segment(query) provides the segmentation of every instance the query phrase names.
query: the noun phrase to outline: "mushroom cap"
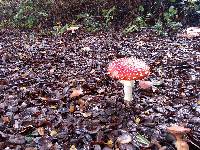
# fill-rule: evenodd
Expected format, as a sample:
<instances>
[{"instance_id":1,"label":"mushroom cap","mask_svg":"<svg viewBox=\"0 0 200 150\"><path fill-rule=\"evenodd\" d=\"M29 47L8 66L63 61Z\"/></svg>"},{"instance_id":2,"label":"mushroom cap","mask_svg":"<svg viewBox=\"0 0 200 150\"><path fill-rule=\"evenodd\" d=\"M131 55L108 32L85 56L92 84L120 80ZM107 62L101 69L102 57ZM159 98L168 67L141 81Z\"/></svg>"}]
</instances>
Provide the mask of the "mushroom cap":
<instances>
[{"instance_id":1,"label":"mushroom cap","mask_svg":"<svg viewBox=\"0 0 200 150\"><path fill-rule=\"evenodd\" d=\"M174 126L168 127L167 126L167 131L171 133L172 134L181 134L182 132L182 134L190 132L191 129L180 126L172 125Z\"/></svg>"},{"instance_id":2,"label":"mushroom cap","mask_svg":"<svg viewBox=\"0 0 200 150\"><path fill-rule=\"evenodd\" d=\"M123 58L117 59L111 62L108 67L108 72L111 77L121 80L140 80L144 78L149 75L150 71L149 71L150 69L145 63L144 61L131 57L132 58Z\"/></svg>"}]
</instances>

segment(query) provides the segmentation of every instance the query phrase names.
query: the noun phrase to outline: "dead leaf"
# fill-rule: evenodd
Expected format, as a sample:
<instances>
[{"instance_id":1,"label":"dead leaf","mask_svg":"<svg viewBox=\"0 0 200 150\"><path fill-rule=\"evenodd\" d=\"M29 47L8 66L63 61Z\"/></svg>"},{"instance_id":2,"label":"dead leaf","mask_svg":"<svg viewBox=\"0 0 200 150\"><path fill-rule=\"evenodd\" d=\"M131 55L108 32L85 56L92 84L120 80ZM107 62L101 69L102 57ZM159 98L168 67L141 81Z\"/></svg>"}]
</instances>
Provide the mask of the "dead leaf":
<instances>
[{"instance_id":1,"label":"dead leaf","mask_svg":"<svg viewBox=\"0 0 200 150\"><path fill-rule=\"evenodd\" d=\"M1 117L2 119L4 124L6 124L10 123L10 118L7 116L3 116Z\"/></svg>"},{"instance_id":2,"label":"dead leaf","mask_svg":"<svg viewBox=\"0 0 200 150\"><path fill-rule=\"evenodd\" d=\"M71 98L79 96L82 94L83 94L83 90L81 89L76 90L78 89L74 89L71 94L70 97Z\"/></svg>"},{"instance_id":3,"label":"dead leaf","mask_svg":"<svg viewBox=\"0 0 200 150\"><path fill-rule=\"evenodd\" d=\"M90 74L93 74L95 71L95 69L92 69L90 72Z\"/></svg>"},{"instance_id":4,"label":"dead leaf","mask_svg":"<svg viewBox=\"0 0 200 150\"><path fill-rule=\"evenodd\" d=\"M37 148L33 147L29 147L25 148L25 150L37 150Z\"/></svg>"},{"instance_id":5,"label":"dead leaf","mask_svg":"<svg viewBox=\"0 0 200 150\"><path fill-rule=\"evenodd\" d=\"M112 148L113 146L113 142L110 138L107 142L108 143L104 143L109 147Z\"/></svg>"},{"instance_id":6,"label":"dead leaf","mask_svg":"<svg viewBox=\"0 0 200 150\"><path fill-rule=\"evenodd\" d=\"M53 74L56 69L57 68L51 68L53 69L49 69L51 70L49 71L51 75Z\"/></svg>"},{"instance_id":7,"label":"dead leaf","mask_svg":"<svg viewBox=\"0 0 200 150\"><path fill-rule=\"evenodd\" d=\"M57 109L58 106L56 105L51 105L50 108L53 109Z\"/></svg>"},{"instance_id":8,"label":"dead leaf","mask_svg":"<svg viewBox=\"0 0 200 150\"><path fill-rule=\"evenodd\" d=\"M103 94L105 92L105 88L101 88L96 91L100 94Z\"/></svg>"},{"instance_id":9,"label":"dead leaf","mask_svg":"<svg viewBox=\"0 0 200 150\"><path fill-rule=\"evenodd\" d=\"M45 131L43 127L39 127L37 130L39 134L39 135L43 136L45 133Z\"/></svg>"},{"instance_id":10,"label":"dead leaf","mask_svg":"<svg viewBox=\"0 0 200 150\"><path fill-rule=\"evenodd\" d=\"M75 106L72 104L70 104L69 112L73 113L75 110Z\"/></svg>"},{"instance_id":11,"label":"dead leaf","mask_svg":"<svg viewBox=\"0 0 200 150\"><path fill-rule=\"evenodd\" d=\"M56 136L57 135L57 131L56 130L52 130L50 133L51 136Z\"/></svg>"},{"instance_id":12,"label":"dead leaf","mask_svg":"<svg viewBox=\"0 0 200 150\"><path fill-rule=\"evenodd\" d=\"M44 101L47 101L49 99L46 97L37 97L40 99Z\"/></svg>"},{"instance_id":13,"label":"dead leaf","mask_svg":"<svg viewBox=\"0 0 200 150\"><path fill-rule=\"evenodd\" d=\"M91 48L89 47L84 47L80 49L83 51L91 51Z\"/></svg>"},{"instance_id":14,"label":"dead leaf","mask_svg":"<svg viewBox=\"0 0 200 150\"><path fill-rule=\"evenodd\" d=\"M71 145L70 150L77 150L75 145Z\"/></svg>"},{"instance_id":15,"label":"dead leaf","mask_svg":"<svg viewBox=\"0 0 200 150\"><path fill-rule=\"evenodd\" d=\"M83 111L85 107L85 101L81 99L79 99L78 102L80 111Z\"/></svg>"},{"instance_id":16,"label":"dead leaf","mask_svg":"<svg viewBox=\"0 0 200 150\"><path fill-rule=\"evenodd\" d=\"M200 105L200 100L199 101L198 99L197 104Z\"/></svg>"},{"instance_id":17,"label":"dead leaf","mask_svg":"<svg viewBox=\"0 0 200 150\"><path fill-rule=\"evenodd\" d=\"M146 43L143 41L139 41L135 43L137 44L135 45L140 46L142 46Z\"/></svg>"},{"instance_id":18,"label":"dead leaf","mask_svg":"<svg viewBox=\"0 0 200 150\"><path fill-rule=\"evenodd\" d=\"M91 112L87 112L85 113L80 113L82 114L84 118L90 117L92 114Z\"/></svg>"},{"instance_id":19,"label":"dead leaf","mask_svg":"<svg viewBox=\"0 0 200 150\"><path fill-rule=\"evenodd\" d=\"M138 124L140 123L141 119L140 118L136 116L135 119L135 123Z\"/></svg>"},{"instance_id":20,"label":"dead leaf","mask_svg":"<svg viewBox=\"0 0 200 150\"><path fill-rule=\"evenodd\" d=\"M140 80L139 83L139 87L142 89L148 89L152 87L152 85L153 85L151 81L144 81Z\"/></svg>"},{"instance_id":21,"label":"dead leaf","mask_svg":"<svg viewBox=\"0 0 200 150\"><path fill-rule=\"evenodd\" d=\"M131 142L132 140L132 139L131 135L125 133L123 134L117 138L117 142L119 142L121 144L127 144Z\"/></svg>"}]
</instances>

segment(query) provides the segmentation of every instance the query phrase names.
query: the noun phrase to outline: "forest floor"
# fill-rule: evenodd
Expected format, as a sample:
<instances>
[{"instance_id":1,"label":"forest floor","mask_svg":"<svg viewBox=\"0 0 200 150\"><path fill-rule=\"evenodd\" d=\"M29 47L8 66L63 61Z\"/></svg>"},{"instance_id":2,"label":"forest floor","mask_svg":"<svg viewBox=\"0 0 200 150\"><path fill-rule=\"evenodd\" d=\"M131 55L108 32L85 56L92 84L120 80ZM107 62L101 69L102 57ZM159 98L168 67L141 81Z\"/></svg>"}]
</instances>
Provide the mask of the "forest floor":
<instances>
[{"instance_id":1,"label":"forest floor","mask_svg":"<svg viewBox=\"0 0 200 150\"><path fill-rule=\"evenodd\" d=\"M186 127L192 130L185 136L191 150L200 149L200 37L188 38L180 37L175 35L162 37L158 36L151 31L147 30L125 36L120 33L114 32L107 32L87 33L80 30L73 34L68 32L62 36L43 36L36 33L5 29L0 31L0 112L1 116L0 121L0 149L12 150L45 150L49 149L54 150L108 150L112 149L129 150L155 150L162 149L175 150L174 139L165 128L174 124ZM126 106L123 99L123 85L118 81L109 77L107 70L108 64L113 60L119 58L132 56L144 60L150 67L151 74L145 80L157 83L154 87L147 89L141 89L138 85L138 80L133 89L133 101L130 106Z\"/></svg>"}]
</instances>

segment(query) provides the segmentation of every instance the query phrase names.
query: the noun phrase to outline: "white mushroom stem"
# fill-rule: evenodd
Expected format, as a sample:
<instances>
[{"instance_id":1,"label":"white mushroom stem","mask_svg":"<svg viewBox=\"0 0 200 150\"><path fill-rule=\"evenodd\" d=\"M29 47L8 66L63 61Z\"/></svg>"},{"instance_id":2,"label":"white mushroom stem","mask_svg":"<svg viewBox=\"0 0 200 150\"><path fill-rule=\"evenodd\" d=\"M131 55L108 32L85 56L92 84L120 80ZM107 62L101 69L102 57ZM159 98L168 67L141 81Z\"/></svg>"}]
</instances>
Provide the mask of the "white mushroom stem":
<instances>
[{"instance_id":1,"label":"white mushroom stem","mask_svg":"<svg viewBox=\"0 0 200 150\"><path fill-rule=\"evenodd\" d=\"M132 93L132 89L134 85L135 81L133 80L128 81L130 80L122 80L120 81L124 86L124 100L128 101L132 101L133 97Z\"/></svg>"}]
</instances>

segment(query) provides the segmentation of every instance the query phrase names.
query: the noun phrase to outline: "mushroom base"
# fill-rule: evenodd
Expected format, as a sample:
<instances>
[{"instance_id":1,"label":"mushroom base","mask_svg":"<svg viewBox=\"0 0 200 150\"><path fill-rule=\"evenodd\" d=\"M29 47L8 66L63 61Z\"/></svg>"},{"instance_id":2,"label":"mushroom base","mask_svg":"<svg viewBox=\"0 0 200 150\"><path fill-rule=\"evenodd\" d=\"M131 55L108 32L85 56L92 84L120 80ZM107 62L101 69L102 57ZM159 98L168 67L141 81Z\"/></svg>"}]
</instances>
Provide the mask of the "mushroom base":
<instances>
[{"instance_id":1,"label":"mushroom base","mask_svg":"<svg viewBox=\"0 0 200 150\"><path fill-rule=\"evenodd\" d=\"M133 97L132 92L132 88L134 85L135 81L133 80L127 81L129 80L122 80L120 81L124 86L124 100L128 101L132 101Z\"/></svg>"}]
</instances>

